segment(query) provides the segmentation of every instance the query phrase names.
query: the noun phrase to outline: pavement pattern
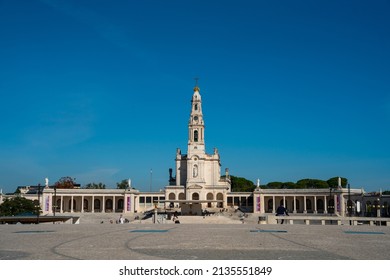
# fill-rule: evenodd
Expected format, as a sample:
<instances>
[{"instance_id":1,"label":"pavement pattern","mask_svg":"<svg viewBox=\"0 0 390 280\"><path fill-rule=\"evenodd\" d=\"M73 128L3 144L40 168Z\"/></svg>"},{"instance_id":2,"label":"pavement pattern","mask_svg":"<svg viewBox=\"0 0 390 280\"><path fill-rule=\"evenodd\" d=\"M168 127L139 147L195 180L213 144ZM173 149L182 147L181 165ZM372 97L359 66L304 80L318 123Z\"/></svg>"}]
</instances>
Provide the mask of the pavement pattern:
<instances>
[{"instance_id":1,"label":"pavement pattern","mask_svg":"<svg viewBox=\"0 0 390 280\"><path fill-rule=\"evenodd\" d=\"M241 223L237 221L230 223L203 222L199 219L197 223L179 223L155 224L138 222L125 224L95 223L73 225L69 224L62 224L0 225L0 260L159 260L163 259L170 260L349 260L353 259L364 260L390 260L390 227L381 226L317 225L264 225L253 223Z\"/></svg>"}]
</instances>

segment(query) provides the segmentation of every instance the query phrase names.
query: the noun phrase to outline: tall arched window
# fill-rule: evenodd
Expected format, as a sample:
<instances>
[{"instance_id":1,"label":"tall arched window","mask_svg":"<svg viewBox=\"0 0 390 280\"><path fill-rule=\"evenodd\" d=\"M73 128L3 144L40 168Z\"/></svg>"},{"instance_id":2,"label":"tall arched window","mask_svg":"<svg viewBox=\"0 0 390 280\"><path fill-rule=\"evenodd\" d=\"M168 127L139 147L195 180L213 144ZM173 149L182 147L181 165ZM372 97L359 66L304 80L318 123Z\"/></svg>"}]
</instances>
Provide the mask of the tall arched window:
<instances>
[{"instance_id":1,"label":"tall arched window","mask_svg":"<svg viewBox=\"0 0 390 280\"><path fill-rule=\"evenodd\" d=\"M197 129L196 131L195 129L194 134L194 142L198 142L199 135L197 134L199 134Z\"/></svg>"},{"instance_id":2,"label":"tall arched window","mask_svg":"<svg viewBox=\"0 0 390 280\"><path fill-rule=\"evenodd\" d=\"M206 199L210 201L214 199L214 197L213 193L208 193L206 197ZM210 202L208 202L208 207L212 207L212 203Z\"/></svg>"}]
</instances>

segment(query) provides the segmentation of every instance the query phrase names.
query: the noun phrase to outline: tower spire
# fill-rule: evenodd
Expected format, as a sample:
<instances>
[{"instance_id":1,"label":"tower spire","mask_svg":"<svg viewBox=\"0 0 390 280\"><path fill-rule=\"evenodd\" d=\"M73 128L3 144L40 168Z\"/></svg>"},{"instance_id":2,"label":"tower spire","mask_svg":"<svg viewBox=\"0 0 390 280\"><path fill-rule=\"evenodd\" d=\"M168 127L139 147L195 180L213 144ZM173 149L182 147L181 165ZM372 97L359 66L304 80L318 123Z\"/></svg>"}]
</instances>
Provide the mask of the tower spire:
<instances>
[{"instance_id":1,"label":"tower spire","mask_svg":"<svg viewBox=\"0 0 390 280\"><path fill-rule=\"evenodd\" d=\"M190 117L188 129L189 129L188 150L188 155L191 156L195 154L205 154L205 143L204 139L205 127L203 119L202 106L202 101L201 96L199 92L198 82L198 78L195 78L196 84L194 88L194 92L192 97L191 104L192 107Z\"/></svg>"}]
</instances>

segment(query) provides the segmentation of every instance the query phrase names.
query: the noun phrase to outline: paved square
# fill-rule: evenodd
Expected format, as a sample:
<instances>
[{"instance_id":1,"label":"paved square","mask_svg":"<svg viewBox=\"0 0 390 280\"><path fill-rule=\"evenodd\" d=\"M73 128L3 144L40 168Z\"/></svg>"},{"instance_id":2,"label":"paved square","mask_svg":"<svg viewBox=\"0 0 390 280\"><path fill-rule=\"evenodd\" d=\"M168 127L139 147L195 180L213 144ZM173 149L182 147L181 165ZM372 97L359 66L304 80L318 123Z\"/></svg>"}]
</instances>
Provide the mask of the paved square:
<instances>
[{"instance_id":1,"label":"paved square","mask_svg":"<svg viewBox=\"0 0 390 280\"><path fill-rule=\"evenodd\" d=\"M237 260L255 259L264 260L276 260L280 259L295 260L337 260L352 259L375 260L390 260L390 227L368 226L341 226L273 225L243 224L166 224L162 225L148 224L81 224L77 225L59 224L40 224L38 225L0 225L0 259L5 260L54 260L58 259L97 260L157 260L161 259L176 260L202 260L206 259Z\"/></svg>"}]
</instances>

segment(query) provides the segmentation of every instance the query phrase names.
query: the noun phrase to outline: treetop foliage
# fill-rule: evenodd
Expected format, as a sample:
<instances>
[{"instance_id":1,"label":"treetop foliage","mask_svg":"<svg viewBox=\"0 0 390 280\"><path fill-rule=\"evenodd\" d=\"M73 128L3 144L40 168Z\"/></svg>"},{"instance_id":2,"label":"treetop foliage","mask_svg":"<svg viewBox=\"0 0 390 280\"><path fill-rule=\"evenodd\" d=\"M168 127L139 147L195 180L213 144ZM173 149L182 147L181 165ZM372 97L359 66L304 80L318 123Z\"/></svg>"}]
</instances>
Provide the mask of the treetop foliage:
<instances>
[{"instance_id":1,"label":"treetop foliage","mask_svg":"<svg viewBox=\"0 0 390 280\"><path fill-rule=\"evenodd\" d=\"M75 179L68 176L64 177L61 177L55 184L56 188L61 189L72 189L76 187Z\"/></svg>"},{"instance_id":2,"label":"treetop foliage","mask_svg":"<svg viewBox=\"0 0 390 280\"><path fill-rule=\"evenodd\" d=\"M37 214L37 211L41 210L39 208L34 201L25 198L25 197L15 196L17 197L10 198L6 198L0 206L0 216L12 216L24 214Z\"/></svg>"},{"instance_id":3,"label":"treetop foliage","mask_svg":"<svg viewBox=\"0 0 390 280\"><path fill-rule=\"evenodd\" d=\"M302 179L297 181L296 183L292 182L269 182L268 184L259 186L264 189L315 189L334 188L338 186L338 177L333 177L326 181L317 179ZM232 192L247 192L253 191L256 187L253 182L244 178L239 177L231 176L231 186ZM344 189L347 185L349 181L345 178L341 178L341 185Z\"/></svg>"},{"instance_id":4,"label":"treetop foliage","mask_svg":"<svg viewBox=\"0 0 390 280\"><path fill-rule=\"evenodd\" d=\"M106 185L102 183L97 183L99 184L93 183L90 183L86 184L84 188L87 189L106 189Z\"/></svg>"},{"instance_id":5,"label":"treetop foliage","mask_svg":"<svg viewBox=\"0 0 390 280\"><path fill-rule=\"evenodd\" d=\"M128 180L125 179L121 181L122 182L117 183L117 189L127 189L129 186Z\"/></svg>"}]
</instances>

